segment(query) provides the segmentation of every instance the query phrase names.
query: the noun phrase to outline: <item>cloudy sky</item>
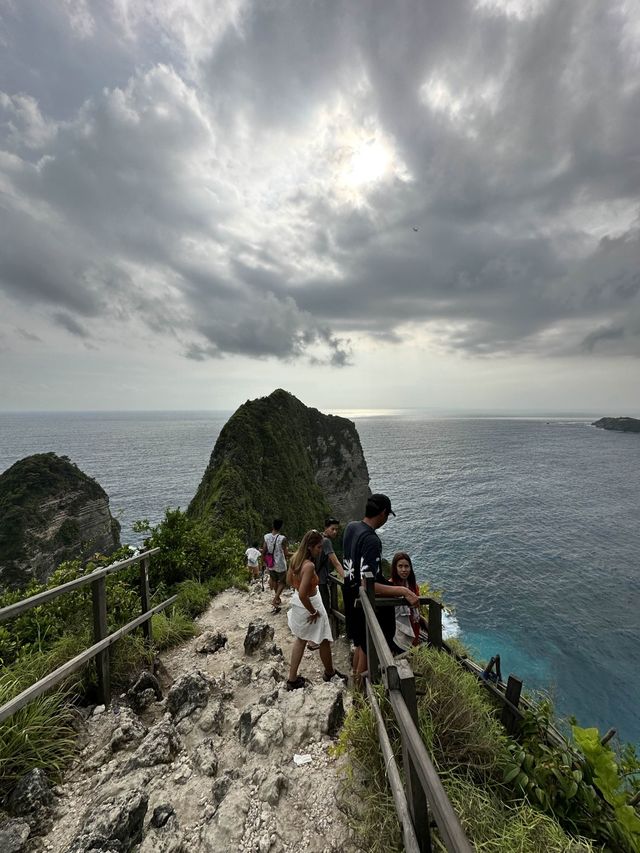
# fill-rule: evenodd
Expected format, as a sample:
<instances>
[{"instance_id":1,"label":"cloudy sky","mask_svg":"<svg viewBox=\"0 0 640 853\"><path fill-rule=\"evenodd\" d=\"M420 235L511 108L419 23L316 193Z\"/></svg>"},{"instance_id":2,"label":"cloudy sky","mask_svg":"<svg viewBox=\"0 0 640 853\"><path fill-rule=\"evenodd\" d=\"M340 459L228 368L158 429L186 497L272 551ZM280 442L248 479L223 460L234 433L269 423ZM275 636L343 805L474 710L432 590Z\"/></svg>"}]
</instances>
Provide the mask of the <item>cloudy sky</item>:
<instances>
[{"instance_id":1,"label":"cloudy sky","mask_svg":"<svg viewBox=\"0 0 640 853\"><path fill-rule=\"evenodd\" d=\"M634 414L640 409L640 5L636 0L108 0L0 0L0 409L225 409L282 386L320 408L418 406L439 409L499 409Z\"/></svg>"}]
</instances>

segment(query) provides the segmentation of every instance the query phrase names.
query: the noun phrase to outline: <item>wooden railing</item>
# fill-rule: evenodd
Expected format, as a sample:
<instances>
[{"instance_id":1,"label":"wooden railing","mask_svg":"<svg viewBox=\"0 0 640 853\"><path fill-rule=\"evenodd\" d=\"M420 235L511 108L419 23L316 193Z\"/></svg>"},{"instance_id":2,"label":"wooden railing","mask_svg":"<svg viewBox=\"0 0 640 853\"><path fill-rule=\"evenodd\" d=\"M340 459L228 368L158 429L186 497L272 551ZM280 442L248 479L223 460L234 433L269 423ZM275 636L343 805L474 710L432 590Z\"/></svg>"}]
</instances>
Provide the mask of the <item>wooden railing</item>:
<instances>
[{"instance_id":1,"label":"wooden railing","mask_svg":"<svg viewBox=\"0 0 640 853\"><path fill-rule=\"evenodd\" d=\"M365 680L367 695L375 716L380 744L384 758L387 776L402 830L405 850L409 853L426 853L431 850L431 816L437 825L441 839L450 853L470 853L473 849L467 838L426 749L418 728L417 696L414 673L406 659L394 659L375 614L375 606L397 606L404 603L404 599L375 599L375 581L370 573L364 573L367 588L361 587L357 604L363 608L366 624L366 644L369 677ZM401 734L402 750L403 785L373 685L382 682ZM420 602L429 605L429 644L442 647L442 623L440 603L433 599L423 598ZM332 627L335 631L344 621L344 616L338 611L337 586L342 584L338 578L331 576L331 613Z\"/></svg>"},{"instance_id":2,"label":"wooden railing","mask_svg":"<svg viewBox=\"0 0 640 853\"><path fill-rule=\"evenodd\" d=\"M0 707L0 723L33 700L64 680L95 657L99 700L102 704L109 704L111 696L111 689L109 659L109 648L118 640L141 626L148 646L152 643L151 617L175 602L177 596L173 596L150 608L149 561L160 549L156 548L84 575L66 583L0 609L0 624L33 608L41 606L60 596L88 585L92 586L93 622L93 645L40 680ZM141 615L110 634L107 634L107 610L106 577L125 568L139 563L139 574L141 605Z\"/></svg>"}]
</instances>

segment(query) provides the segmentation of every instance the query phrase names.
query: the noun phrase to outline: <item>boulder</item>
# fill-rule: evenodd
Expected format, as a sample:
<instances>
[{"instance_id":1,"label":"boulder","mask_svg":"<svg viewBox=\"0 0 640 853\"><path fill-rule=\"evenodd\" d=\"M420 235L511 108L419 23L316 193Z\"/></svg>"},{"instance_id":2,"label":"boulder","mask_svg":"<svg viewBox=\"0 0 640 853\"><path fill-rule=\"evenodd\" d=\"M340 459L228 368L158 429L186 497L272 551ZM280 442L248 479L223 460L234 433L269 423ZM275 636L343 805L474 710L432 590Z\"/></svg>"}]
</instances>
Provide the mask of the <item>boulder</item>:
<instances>
[{"instance_id":1,"label":"boulder","mask_svg":"<svg viewBox=\"0 0 640 853\"><path fill-rule=\"evenodd\" d=\"M160 701L162 698L162 691L157 678L150 672L145 669L139 676L134 684L127 692L127 698L132 709L139 713L147 707L154 701Z\"/></svg>"},{"instance_id":2,"label":"boulder","mask_svg":"<svg viewBox=\"0 0 640 853\"><path fill-rule=\"evenodd\" d=\"M53 801L53 795L45 773L42 769L36 768L25 775L20 779L8 798L8 808L11 814L18 816L31 815L51 805Z\"/></svg>"},{"instance_id":3,"label":"boulder","mask_svg":"<svg viewBox=\"0 0 640 853\"><path fill-rule=\"evenodd\" d=\"M232 776L226 773L214 780L212 787L212 799L214 804L217 805L223 801L233 782Z\"/></svg>"},{"instance_id":4,"label":"boulder","mask_svg":"<svg viewBox=\"0 0 640 853\"><path fill-rule=\"evenodd\" d=\"M250 806L250 796L246 789L238 787L229 790L221 804L213 821L203 827L201 834L201 851L208 853L236 853L240 848L240 842L245 830L245 822Z\"/></svg>"},{"instance_id":5,"label":"boulder","mask_svg":"<svg viewBox=\"0 0 640 853\"><path fill-rule=\"evenodd\" d=\"M267 709L264 713L260 715L253 727L247 743L248 748L253 751L262 754L266 754L275 746L282 744L284 739L284 720L282 712L276 708L272 707Z\"/></svg>"},{"instance_id":6,"label":"boulder","mask_svg":"<svg viewBox=\"0 0 640 853\"><path fill-rule=\"evenodd\" d=\"M233 668L233 678L241 685L247 686L251 681L253 674L252 668L247 664L241 664L237 663Z\"/></svg>"},{"instance_id":7,"label":"boulder","mask_svg":"<svg viewBox=\"0 0 640 853\"><path fill-rule=\"evenodd\" d=\"M287 790L289 783L287 777L280 771L271 771L259 788L259 797L261 801L269 803L271 806L275 806L278 802L282 793Z\"/></svg>"},{"instance_id":8,"label":"boulder","mask_svg":"<svg viewBox=\"0 0 640 853\"><path fill-rule=\"evenodd\" d=\"M21 853L25 850L25 846L30 834L30 829L29 825L26 821L19 819L9 820L0 825L0 850L3 853Z\"/></svg>"},{"instance_id":9,"label":"boulder","mask_svg":"<svg viewBox=\"0 0 640 853\"><path fill-rule=\"evenodd\" d=\"M257 620L249 624L244 641L244 649L246 654L252 654L262 647L268 642L273 640L274 634L274 628L262 620Z\"/></svg>"},{"instance_id":10,"label":"boulder","mask_svg":"<svg viewBox=\"0 0 640 853\"><path fill-rule=\"evenodd\" d=\"M170 688L167 698L167 709L177 723L198 708L204 708L208 703L212 681L202 670L195 670L181 676Z\"/></svg>"},{"instance_id":11,"label":"boulder","mask_svg":"<svg viewBox=\"0 0 640 853\"><path fill-rule=\"evenodd\" d=\"M218 700L214 700L204 711L198 722L198 726L203 732L208 733L221 734L225 717L223 703Z\"/></svg>"},{"instance_id":12,"label":"boulder","mask_svg":"<svg viewBox=\"0 0 640 853\"><path fill-rule=\"evenodd\" d=\"M81 832L67 849L67 853L88 853L88 851L100 851L100 853L128 853L142 838L143 824L148 804L148 795L140 791L131 791L108 797L99 803L91 806L84 817Z\"/></svg>"},{"instance_id":13,"label":"boulder","mask_svg":"<svg viewBox=\"0 0 640 853\"><path fill-rule=\"evenodd\" d=\"M345 716L343 698L345 685L330 683L314 684L312 690L281 691L279 706L283 716L285 739L295 748L303 746L317 739L319 733L334 737L339 731Z\"/></svg>"},{"instance_id":14,"label":"boulder","mask_svg":"<svg viewBox=\"0 0 640 853\"><path fill-rule=\"evenodd\" d=\"M111 735L110 744L110 749L114 752L136 746L147 734L147 727L128 709L124 708L120 711L118 724Z\"/></svg>"},{"instance_id":15,"label":"boulder","mask_svg":"<svg viewBox=\"0 0 640 853\"><path fill-rule=\"evenodd\" d=\"M150 826L154 828L159 828L164 827L170 817L175 816L175 811L172 805L168 804L161 804L155 807L152 817L150 821Z\"/></svg>"},{"instance_id":16,"label":"boulder","mask_svg":"<svg viewBox=\"0 0 640 853\"><path fill-rule=\"evenodd\" d=\"M211 738L206 738L197 748L194 755L194 763L203 775L213 777L216 775L218 768L218 759L216 745Z\"/></svg>"},{"instance_id":17,"label":"boulder","mask_svg":"<svg viewBox=\"0 0 640 853\"><path fill-rule=\"evenodd\" d=\"M194 645L196 652L207 654L213 654L226 645L227 641L227 636L218 631L206 631L196 639Z\"/></svg>"},{"instance_id":18,"label":"boulder","mask_svg":"<svg viewBox=\"0 0 640 853\"><path fill-rule=\"evenodd\" d=\"M132 758L132 767L150 767L160 764L167 764L171 762L180 749L180 739L169 715L165 715L164 719L150 730L138 747Z\"/></svg>"}]
</instances>

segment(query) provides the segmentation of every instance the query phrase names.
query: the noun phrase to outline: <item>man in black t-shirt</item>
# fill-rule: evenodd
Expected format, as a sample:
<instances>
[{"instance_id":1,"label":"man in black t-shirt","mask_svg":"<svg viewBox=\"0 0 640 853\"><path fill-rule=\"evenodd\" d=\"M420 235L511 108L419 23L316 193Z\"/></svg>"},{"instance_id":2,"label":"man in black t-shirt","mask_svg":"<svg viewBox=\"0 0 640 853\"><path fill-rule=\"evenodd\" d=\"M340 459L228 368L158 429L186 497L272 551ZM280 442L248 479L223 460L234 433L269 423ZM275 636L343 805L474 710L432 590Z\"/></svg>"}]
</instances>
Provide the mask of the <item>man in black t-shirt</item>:
<instances>
[{"instance_id":1,"label":"man in black t-shirt","mask_svg":"<svg viewBox=\"0 0 640 853\"><path fill-rule=\"evenodd\" d=\"M380 539L375 531L386 523L390 515L394 515L389 497L383 494L372 494L367 501L364 520L357 522L350 522L345 529L343 544L343 563L345 575L343 593L347 634L354 643L355 649L353 665L356 683L367 668L365 619L363 609L354 607L362 582L362 572L371 571L375 579L375 596L386 597L404 597L410 607L418 604L418 597L408 588L391 585L383 575L381 564L382 546ZM390 630L395 623L395 609L391 608L380 608L377 615L387 639L393 638L394 630Z\"/></svg>"},{"instance_id":2,"label":"man in black t-shirt","mask_svg":"<svg viewBox=\"0 0 640 853\"><path fill-rule=\"evenodd\" d=\"M343 568L335 554L333 547L332 542L336 537L339 529L339 520L332 516L330 516L325 519L323 534L322 551L317 561L316 567L319 583L319 589L325 609L329 615L331 610L328 577L332 570L335 570L339 577L344 577Z\"/></svg>"}]
</instances>

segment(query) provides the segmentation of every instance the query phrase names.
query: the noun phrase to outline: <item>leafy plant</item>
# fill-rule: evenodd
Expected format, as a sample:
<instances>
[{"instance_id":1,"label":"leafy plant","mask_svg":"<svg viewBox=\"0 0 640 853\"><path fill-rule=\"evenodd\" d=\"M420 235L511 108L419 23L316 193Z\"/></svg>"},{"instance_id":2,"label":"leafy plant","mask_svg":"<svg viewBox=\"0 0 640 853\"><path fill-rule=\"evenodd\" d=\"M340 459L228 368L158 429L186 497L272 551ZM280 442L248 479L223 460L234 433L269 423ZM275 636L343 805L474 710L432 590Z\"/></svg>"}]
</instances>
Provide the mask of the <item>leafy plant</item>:
<instances>
[{"instance_id":1,"label":"leafy plant","mask_svg":"<svg viewBox=\"0 0 640 853\"><path fill-rule=\"evenodd\" d=\"M627 804L627 799L612 750L601 745L597 729L581 729L577 726L573 727L574 737L579 751L566 741L552 742L547 738L547 731L552 722L553 710L550 701L546 700L525 712L518 741L510 744L511 760L504 773L504 782L525 795L533 805L557 819L570 832L589 837L613 850L635 853L640 850L640 822L632 807Z\"/></svg>"}]
</instances>

